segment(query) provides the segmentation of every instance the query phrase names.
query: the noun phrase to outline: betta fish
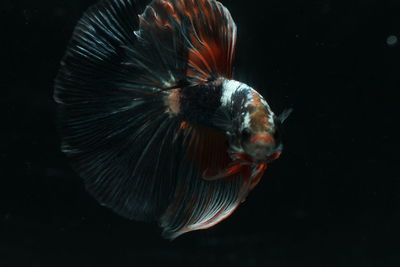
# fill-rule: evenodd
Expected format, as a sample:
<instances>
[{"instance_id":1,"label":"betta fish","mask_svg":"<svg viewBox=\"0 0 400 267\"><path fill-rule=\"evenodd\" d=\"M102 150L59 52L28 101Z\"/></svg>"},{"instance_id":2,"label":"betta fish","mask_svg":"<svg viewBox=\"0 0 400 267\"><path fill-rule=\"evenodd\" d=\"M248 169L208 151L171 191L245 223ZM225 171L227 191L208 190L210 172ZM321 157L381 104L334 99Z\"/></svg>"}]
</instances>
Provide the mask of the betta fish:
<instances>
[{"instance_id":1,"label":"betta fish","mask_svg":"<svg viewBox=\"0 0 400 267\"><path fill-rule=\"evenodd\" d=\"M98 202L125 217L133 220L158 222L166 238L173 239L186 232L210 228L228 217L246 198L248 194L260 181L269 163L278 158L283 150L279 128L288 113L276 117L267 102L256 90L244 83L234 80L232 67L237 36L237 28L227 8L216 0L154 0L141 11L134 0L102 0L87 10L76 26L56 78L54 96L59 112L59 126L62 142L61 147L76 171L82 178L88 191Z\"/></svg>"}]
</instances>

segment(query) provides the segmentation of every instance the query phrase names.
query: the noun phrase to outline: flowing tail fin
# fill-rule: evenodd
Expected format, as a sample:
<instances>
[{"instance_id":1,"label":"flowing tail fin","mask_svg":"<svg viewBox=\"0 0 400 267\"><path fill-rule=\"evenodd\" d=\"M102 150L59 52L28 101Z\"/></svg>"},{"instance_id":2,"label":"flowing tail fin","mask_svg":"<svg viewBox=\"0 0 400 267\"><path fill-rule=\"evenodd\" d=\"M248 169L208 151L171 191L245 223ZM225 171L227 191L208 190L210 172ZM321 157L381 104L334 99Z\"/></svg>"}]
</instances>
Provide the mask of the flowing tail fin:
<instances>
[{"instance_id":1,"label":"flowing tail fin","mask_svg":"<svg viewBox=\"0 0 400 267\"><path fill-rule=\"evenodd\" d=\"M154 0L140 16L134 0L102 0L87 11L79 22L75 29L55 82L54 98L59 107L62 148L76 170L84 180L88 191L101 203L128 218L148 221L157 220L163 228L165 237L174 238L185 232L208 228L226 218L244 199L251 186L251 169L244 167L219 180L209 181L203 178L204 171L215 173L230 164L224 137L215 139L220 144L212 149L207 149L204 140L210 140L214 134L220 137L224 134L197 130L183 131L182 119L179 115L179 91L182 86L191 86L223 77L230 78L232 74L232 63L236 40L236 27L227 9L215 0ZM188 143L189 139L200 140L193 146ZM174 103L171 108L171 95L175 94Z\"/></svg>"}]
</instances>

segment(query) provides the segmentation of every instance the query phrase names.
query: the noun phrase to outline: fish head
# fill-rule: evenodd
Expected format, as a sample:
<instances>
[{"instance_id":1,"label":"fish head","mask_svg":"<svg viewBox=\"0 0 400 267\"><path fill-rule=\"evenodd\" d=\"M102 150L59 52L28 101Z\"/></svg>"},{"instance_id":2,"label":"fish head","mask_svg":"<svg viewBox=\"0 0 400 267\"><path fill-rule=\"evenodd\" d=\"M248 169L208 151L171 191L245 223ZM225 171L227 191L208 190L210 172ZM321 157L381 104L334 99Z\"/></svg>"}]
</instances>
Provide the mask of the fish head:
<instances>
[{"instance_id":1,"label":"fish head","mask_svg":"<svg viewBox=\"0 0 400 267\"><path fill-rule=\"evenodd\" d=\"M269 163L276 159L280 157L282 150L282 146L274 132L262 131L264 132L252 132L250 128L244 128L241 134L242 147L245 153L250 156L253 163L260 164L265 163Z\"/></svg>"}]
</instances>

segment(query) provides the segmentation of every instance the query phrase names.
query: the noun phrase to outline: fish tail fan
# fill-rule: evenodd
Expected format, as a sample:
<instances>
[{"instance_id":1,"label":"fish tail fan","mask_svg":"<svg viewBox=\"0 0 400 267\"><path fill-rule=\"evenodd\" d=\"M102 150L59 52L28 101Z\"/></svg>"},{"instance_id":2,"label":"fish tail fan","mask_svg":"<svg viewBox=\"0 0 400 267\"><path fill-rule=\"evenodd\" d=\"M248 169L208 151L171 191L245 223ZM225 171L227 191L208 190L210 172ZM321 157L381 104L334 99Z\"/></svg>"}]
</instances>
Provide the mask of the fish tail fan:
<instances>
[{"instance_id":1,"label":"fish tail fan","mask_svg":"<svg viewBox=\"0 0 400 267\"><path fill-rule=\"evenodd\" d=\"M174 198L169 207L160 220L160 224L163 229L163 236L172 240L187 232L209 228L219 223L231 215L236 209L245 199L250 189L250 185L249 180L244 179L245 171L227 178L211 181L204 180L195 173L188 173L187 179L180 180ZM192 166L193 170L197 168ZM189 162L185 163L190 166Z\"/></svg>"},{"instance_id":2,"label":"fish tail fan","mask_svg":"<svg viewBox=\"0 0 400 267\"><path fill-rule=\"evenodd\" d=\"M153 0L140 16L134 0L102 0L88 10L77 24L55 81L54 98L59 108L62 149L84 181L89 192L101 203L127 218L147 221L158 220L163 228L165 237L174 238L185 232L211 227L225 218L243 201L251 185L251 171L245 166L236 165L230 160L223 131L217 134L193 129L193 133L182 135L185 131L179 113L180 89L224 77L229 79L232 75L232 63L236 40L236 27L227 9L215 0ZM190 145L186 142L194 133L208 138L197 137L196 141ZM207 177L218 177L222 179L211 180ZM220 175L221 170L229 170Z\"/></svg>"},{"instance_id":3,"label":"fish tail fan","mask_svg":"<svg viewBox=\"0 0 400 267\"><path fill-rule=\"evenodd\" d=\"M134 31L138 24L137 19L135 15L137 11L131 1L116 1L100 1L97 5L90 7L80 20L75 28L66 53L61 63L61 68L55 82L55 87L54 98L57 103L69 105L83 100L81 99L91 97L93 98L110 96L118 93L118 89L110 90L111 83L117 81L124 72L121 67L121 63L125 57L123 46L132 46L135 38L129 33ZM124 15L125 19L121 19L123 13L132 13L131 16Z\"/></svg>"},{"instance_id":4,"label":"fish tail fan","mask_svg":"<svg viewBox=\"0 0 400 267\"><path fill-rule=\"evenodd\" d=\"M174 191L176 180L176 169L174 163L179 159L180 149L175 143L176 132L180 124L179 119L166 112L165 98L168 93L167 87L174 86L173 81L181 79L183 72L179 62L172 62L172 56L166 54L143 59L153 45L139 40L135 33L139 26L138 12L134 0L105 0L88 9L77 25L55 81L54 99L58 103L60 118L60 131L62 138L62 149L71 161L72 165L84 180L88 190L99 202L126 217L139 220L157 220L167 207ZM166 62L160 68L159 62Z\"/></svg>"},{"instance_id":5,"label":"fish tail fan","mask_svg":"<svg viewBox=\"0 0 400 267\"><path fill-rule=\"evenodd\" d=\"M178 133L184 135L182 143L185 148L178 166L176 189L174 194L167 209L160 219L160 225L163 229L163 236L169 239L173 239L187 232L209 228L220 222L229 216L244 200L250 190L252 182L252 169L248 166L233 162L230 158L227 152L228 148L225 135L218 130L201 126L194 126L186 124L184 128ZM217 177L215 180L208 177Z\"/></svg>"},{"instance_id":6,"label":"fish tail fan","mask_svg":"<svg viewBox=\"0 0 400 267\"><path fill-rule=\"evenodd\" d=\"M265 166L259 166L257 171L248 166L243 166L239 172L226 178L210 181L205 180L200 177L197 172L193 172L197 166L191 166L192 162L186 162L185 165L188 170L185 175L179 174L180 177L186 177L186 179L179 179L177 189L169 207L161 218L160 224L163 229L163 236L168 239L172 240L187 232L205 229L207 229L219 223L231 215L241 203L245 201L249 193L259 182L265 170ZM186 171L183 166L181 170Z\"/></svg>"},{"instance_id":7,"label":"fish tail fan","mask_svg":"<svg viewBox=\"0 0 400 267\"><path fill-rule=\"evenodd\" d=\"M161 220L161 226L163 229L163 237L170 239L174 239L187 232L209 228L220 222L232 214L242 201L245 196L242 191L243 183L242 178L238 176L230 180L206 181L199 179L188 179L187 184L178 188L182 191L177 191L175 199Z\"/></svg>"}]
</instances>

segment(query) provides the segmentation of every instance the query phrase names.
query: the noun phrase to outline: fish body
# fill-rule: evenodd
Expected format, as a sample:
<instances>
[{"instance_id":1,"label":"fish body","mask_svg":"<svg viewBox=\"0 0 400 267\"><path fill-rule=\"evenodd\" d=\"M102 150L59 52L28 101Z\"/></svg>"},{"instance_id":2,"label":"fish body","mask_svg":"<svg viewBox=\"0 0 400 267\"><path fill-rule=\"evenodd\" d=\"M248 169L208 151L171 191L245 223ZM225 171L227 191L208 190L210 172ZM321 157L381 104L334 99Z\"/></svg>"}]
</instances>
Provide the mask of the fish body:
<instances>
[{"instance_id":1,"label":"fish body","mask_svg":"<svg viewBox=\"0 0 400 267\"><path fill-rule=\"evenodd\" d=\"M244 83L234 80L232 68L236 42L236 26L228 10L216 0L153 0L142 13L138 12L136 3L132 0L103 0L89 9L82 17L75 29L55 82L54 100L58 103L62 150L69 158L73 167L84 180L87 190L102 204L109 207L122 216L132 219L146 221L158 221L166 238L173 239L186 232L208 228L228 217L260 181L269 163L280 156L282 149L279 133L280 117L275 116L265 99L254 89Z\"/></svg>"}]
</instances>

